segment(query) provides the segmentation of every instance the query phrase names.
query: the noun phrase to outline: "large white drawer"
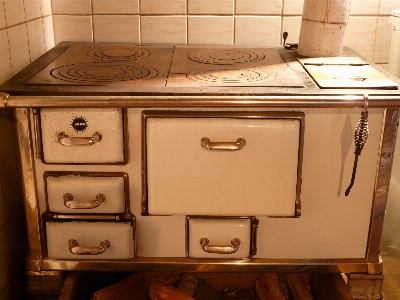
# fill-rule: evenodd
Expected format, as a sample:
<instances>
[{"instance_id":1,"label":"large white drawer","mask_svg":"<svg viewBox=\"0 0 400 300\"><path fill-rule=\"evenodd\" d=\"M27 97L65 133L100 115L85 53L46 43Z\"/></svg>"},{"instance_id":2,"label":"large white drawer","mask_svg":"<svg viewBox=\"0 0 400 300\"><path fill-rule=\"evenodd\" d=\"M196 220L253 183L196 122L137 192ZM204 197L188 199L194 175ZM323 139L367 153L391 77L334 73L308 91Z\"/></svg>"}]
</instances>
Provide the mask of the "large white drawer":
<instances>
[{"instance_id":1,"label":"large white drawer","mask_svg":"<svg viewBox=\"0 0 400 300\"><path fill-rule=\"evenodd\" d=\"M76 172L72 174L61 172L49 172L45 174L46 188L46 192L48 208L51 212L66 213L123 213L126 209L126 199L127 197L125 189L127 179L126 174L120 173L80 173Z\"/></svg>"},{"instance_id":2,"label":"large white drawer","mask_svg":"<svg viewBox=\"0 0 400 300\"><path fill-rule=\"evenodd\" d=\"M144 112L145 140L144 150L146 163L144 173L144 186L148 187L144 192L143 211L149 214L160 215L182 214L187 215L213 215L236 216L261 215L274 216L298 216L301 175L303 113L280 113L220 115L194 113L188 116L180 113L165 115L159 112ZM208 149L206 148L223 147L230 149L222 150Z\"/></svg>"},{"instance_id":3,"label":"large white drawer","mask_svg":"<svg viewBox=\"0 0 400 300\"><path fill-rule=\"evenodd\" d=\"M116 108L104 108L100 109L80 108L65 109L63 108L45 108L40 110L41 129L42 137L43 161L46 163L89 163L97 164L102 163L123 163L125 159L124 134L123 117L122 109Z\"/></svg>"},{"instance_id":4,"label":"large white drawer","mask_svg":"<svg viewBox=\"0 0 400 300\"><path fill-rule=\"evenodd\" d=\"M83 221L61 222L52 222L46 222L47 246L48 256L55 259L91 259L95 260L104 259L128 259L134 257L134 231L131 223L126 222L87 222Z\"/></svg>"}]
</instances>

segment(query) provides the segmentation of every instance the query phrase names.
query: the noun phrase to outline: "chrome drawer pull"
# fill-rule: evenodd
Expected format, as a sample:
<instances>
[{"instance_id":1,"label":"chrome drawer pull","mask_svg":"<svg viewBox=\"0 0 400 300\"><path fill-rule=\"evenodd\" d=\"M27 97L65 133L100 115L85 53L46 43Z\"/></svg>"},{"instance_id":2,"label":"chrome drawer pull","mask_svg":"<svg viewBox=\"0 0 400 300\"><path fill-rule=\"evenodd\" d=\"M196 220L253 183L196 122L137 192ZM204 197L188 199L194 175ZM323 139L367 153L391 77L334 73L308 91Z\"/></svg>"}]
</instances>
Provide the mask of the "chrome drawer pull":
<instances>
[{"instance_id":1,"label":"chrome drawer pull","mask_svg":"<svg viewBox=\"0 0 400 300\"><path fill-rule=\"evenodd\" d=\"M201 145L204 149L209 150L217 150L232 151L236 151L242 149L246 144L246 142L244 138L238 138L236 142L211 142L209 138L205 137L204 136L201 140Z\"/></svg>"},{"instance_id":2,"label":"chrome drawer pull","mask_svg":"<svg viewBox=\"0 0 400 300\"><path fill-rule=\"evenodd\" d=\"M200 241L201 246L204 251L210 253L227 254L231 254L236 252L239 248L240 243L241 243L240 239L236 238L232 239L231 242L231 246L226 246L208 245L210 241L206 238L201 238Z\"/></svg>"},{"instance_id":3,"label":"chrome drawer pull","mask_svg":"<svg viewBox=\"0 0 400 300\"><path fill-rule=\"evenodd\" d=\"M101 242L99 247L78 247L78 243L76 240L72 239L68 241L69 249L69 250L72 254L81 255L97 255L101 254L106 251L106 249L110 247L110 243L107 239Z\"/></svg>"},{"instance_id":4,"label":"chrome drawer pull","mask_svg":"<svg viewBox=\"0 0 400 300\"><path fill-rule=\"evenodd\" d=\"M100 133L96 132L91 136L93 137L70 137L64 132L60 132L58 135L58 141L61 145L70 146L87 146L92 145L102 140L102 136Z\"/></svg>"},{"instance_id":5,"label":"chrome drawer pull","mask_svg":"<svg viewBox=\"0 0 400 300\"><path fill-rule=\"evenodd\" d=\"M97 194L95 200L87 201L74 201L73 199L73 195L69 193L65 193L63 197L64 201L64 205L68 208L75 209L92 209L96 208L100 206L102 202L104 202L106 197L102 194Z\"/></svg>"}]
</instances>

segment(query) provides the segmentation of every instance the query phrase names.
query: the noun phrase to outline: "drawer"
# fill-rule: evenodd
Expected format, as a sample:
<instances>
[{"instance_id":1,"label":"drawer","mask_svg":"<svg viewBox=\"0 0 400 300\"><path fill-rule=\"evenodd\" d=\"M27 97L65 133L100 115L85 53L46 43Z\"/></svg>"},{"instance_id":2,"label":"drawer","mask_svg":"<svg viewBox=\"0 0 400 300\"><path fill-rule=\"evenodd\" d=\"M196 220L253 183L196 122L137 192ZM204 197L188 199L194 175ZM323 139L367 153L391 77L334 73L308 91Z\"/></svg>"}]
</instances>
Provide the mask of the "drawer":
<instances>
[{"instance_id":1,"label":"drawer","mask_svg":"<svg viewBox=\"0 0 400 300\"><path fill-rule=\"evenodd\" d=\"M60 222L54 222L50 221L46 223L47 246L48 256L55 259L83 259L87 260L112 259L129 259L134 257L134 232L132 224L128 222L88 222L82 221Z\"/></svg>"},{"instance_id":2,"label":"drawer","mask_svg":"<svg viewBox=\"0 0 400 300\"><path fill-rule=\"evenodd\" d=\"M100 109L80 108L73 108L69 109L59 108L45 108L40 110L41 137L43 157L42 158L45 163L86 164L116 164L125 162L125 154L124 133L123 110L116 108L104 108Z\"/></svg>"},{"instance_id":3,"label":"drawer","mask_svg":"<svg viewBox=\"0 0 400 300\"><path fill-rule=\"evenodd\" d=\"M144 185L146 189L143 196L144 200L142 209L145 213L157 215L171 215L175 214L192 215L214 215L237 216L259 215L292 217L299 215L302 152L304 119L303 113L266 113L262 114L236 113L227 114L217 113L194 113L190 115L180 113L144 112L145 140L143 152L145 156Z\"/></svg>"},{"instance_id":4,"label":"drawer","mask_svg":"<svg viewBox=\"0 0 400 300\"><path fill-rule=\"evenodd\" d=\"M187 251L188 257L195 258L221 258L225 259L238 258L248 258L256 254L256 232L258 225L258 220L254 218L211 218L187 217Z\"/></svg>"},{"instance_id":5,"label":"drawer","mask_svg":"<svg viewBox=\"0 0 400 300\"><path fill-rule=\"evenodd\" d=\"M127 175L123 173L83 173L47 172L45 175L45 182L47 205L48 209L52 212L65 213L122 213L126 211L129 206L127 188L128 190Z\"/></svg>"}]
</instances>

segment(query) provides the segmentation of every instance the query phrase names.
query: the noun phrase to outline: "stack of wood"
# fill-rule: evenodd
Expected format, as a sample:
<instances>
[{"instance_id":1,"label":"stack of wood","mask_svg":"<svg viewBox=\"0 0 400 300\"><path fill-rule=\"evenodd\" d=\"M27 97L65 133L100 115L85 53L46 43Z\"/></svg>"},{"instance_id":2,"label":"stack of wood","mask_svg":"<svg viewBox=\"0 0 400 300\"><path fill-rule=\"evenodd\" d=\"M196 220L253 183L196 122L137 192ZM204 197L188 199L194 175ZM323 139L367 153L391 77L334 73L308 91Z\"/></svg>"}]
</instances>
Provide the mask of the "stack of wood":
<instances>
[{"instance_id":1,"label":"stack of wood","mask_svg":"<svg viewBox=\"0 0 400 300\"><path fill-rule=\"evenodd\" d=\"M268 300L312 300L316 299L331 300L354 300L341 274L321 274L317 273L305 274L289 273L285 274L269 273L262 274L242 273L189 273L159 272L143 272L133 274L120 282L102 289L93 294L92 300L112 300L116 299L123 300L133 299L142 300L193 300L232 299L249 300L253 299Z\"/></svg>"}]
</instances>

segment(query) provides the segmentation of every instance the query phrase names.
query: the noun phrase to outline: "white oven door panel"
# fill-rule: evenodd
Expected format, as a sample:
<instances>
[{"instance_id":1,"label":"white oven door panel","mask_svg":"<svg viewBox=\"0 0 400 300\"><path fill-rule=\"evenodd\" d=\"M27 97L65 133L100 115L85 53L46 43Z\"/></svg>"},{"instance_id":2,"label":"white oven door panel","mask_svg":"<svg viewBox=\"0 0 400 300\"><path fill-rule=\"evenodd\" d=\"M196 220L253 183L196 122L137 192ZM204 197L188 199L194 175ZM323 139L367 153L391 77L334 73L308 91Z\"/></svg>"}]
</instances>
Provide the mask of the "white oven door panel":
<instances>
[{"instance_id":1,"label":"white oven door panel","mask_svg":"<svg viewBox=\"0 0 400 300\"><path fill-rule=\"evenodd\" d=\"M299 155L300 120L294 119L245 119L223 118L150 118L146 121L147 156L148 212L152 214L180 214L242 216L251 215L294 216ZM209 138L211 142L235 142L239 138L245 138L246 144L242 149L235 151L212 151L203 149L200 142L203 137Z\"/></svg>"},{"instance_id":2,"label":"white oven door panel","mask_svg":"<svg viewBox=\"0 0 400 300\"><path fill-rule=\"evenodd\" d=\"M133 229L130 223L102 222L92 222L74 221L72 222L46 222L47 245L48 257L56 259L83 259L87 260L118 259L128 259L134 257L134 237ZM109 241L109 247L103 252L99 254L102 241ZM94 254L73 254L74 250L79 253L83 251L78 247L92 250ZM75 247L68 242L72 240L76 241Z\"/></svg>"},{"instance_id":3,"label":"white oven door panel","mask_svg":"<svg viewBox=\"0 0 400 300\"><path fill-rule=\"evenodd\" d=\"M101 163L120 163L124 162L124 155L123 124L122 109L116 108L103 108L99 109L81 108L64 109L50 108L45 108L40 110L43 151L43 160L47 163L92 163L96 164Z\"/></svg>"},{"instance_id":4,"label":"white oven door panel","mask_svg":"<svg viewBox=\"0 0 400 300\"><path fill-rule=\"evenodd\" d=\"M72 175L67 175L63 176L46 176L47 190L47 195L49 210L53 212L64 213L123 213L125 210L125 201L124 178L120 177L92 177Z\"/></svg>"},{"instance_id":5,"label":"white oven door panel","mask_svg":"<svg viewBox=\"0 0 400 300\"><path fill-rule=\"evenodd\" d=\"M189 219L188 238L188 256L192 258L221 258L225 259L242 258L246 258L250 257L251 227L251 219L210 219L192 218ZM219 253L223 249L227 248L227 253Z\"/></svg>"}]
</instances>

